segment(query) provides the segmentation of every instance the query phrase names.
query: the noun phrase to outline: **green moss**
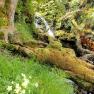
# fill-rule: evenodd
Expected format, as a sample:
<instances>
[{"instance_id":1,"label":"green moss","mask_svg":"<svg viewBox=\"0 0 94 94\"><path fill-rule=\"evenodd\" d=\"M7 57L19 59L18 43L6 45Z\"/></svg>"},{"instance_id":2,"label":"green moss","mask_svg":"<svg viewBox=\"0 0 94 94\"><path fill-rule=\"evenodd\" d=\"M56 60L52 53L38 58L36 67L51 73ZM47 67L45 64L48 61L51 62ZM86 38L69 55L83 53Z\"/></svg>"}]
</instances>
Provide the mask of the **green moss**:
<instances>
[{"instance_id":1,"label":"green moss","mask_svg":"<svg viewBox=\"0 0 94 94\"><path fill-rule=\"evenodd\" d=\"M0 32L0 40L4 40L4 32Z\"/></svg>"},{"instance_id":2,"label":"green moss","mask_svg":"<svg viewBox=\"0 0 94 94\"><path fill-rule=\"evenodd\" d=\"M60 30L59 30L55 32L55 36L61 39L73 40L72 39L74 40L75 38L75 34L72 32L68 33L64 31Z\"/></svg>"},{"instance_id":3,"label":"green moss","mask_svg":"<svg viewBox=\"0 0 94 94\"><path fill-rule=\"evenodd\" d=\"M31 31L27 24L23 23L16 23L15 26L16 24L17 32L19 32L21 36L21 38L23 41L24 42L32 40L32 32L31 34L32 30Z\"/></svg>"},{"instance_id":4,"label":"green moss","mask_svg":"<svg viewBox=\"0 0 94 94\"><path fill-rule=\"evenodd\" d=\"M0 9L0 28L3 26L7 26L8 25L8 21L6 16Z\"/></svg>"},{"instance_id":5,"label":"green moss","mask_svg":"<svg viewBox=\"0 0 94 94\"><path fill-rule=\"evenodd\" d=\"M47 47L51 48L55 48L61 50L62 48L62 43L61 45L60 41L50 41L49 45Z\"/></svg>"}]
</instances>

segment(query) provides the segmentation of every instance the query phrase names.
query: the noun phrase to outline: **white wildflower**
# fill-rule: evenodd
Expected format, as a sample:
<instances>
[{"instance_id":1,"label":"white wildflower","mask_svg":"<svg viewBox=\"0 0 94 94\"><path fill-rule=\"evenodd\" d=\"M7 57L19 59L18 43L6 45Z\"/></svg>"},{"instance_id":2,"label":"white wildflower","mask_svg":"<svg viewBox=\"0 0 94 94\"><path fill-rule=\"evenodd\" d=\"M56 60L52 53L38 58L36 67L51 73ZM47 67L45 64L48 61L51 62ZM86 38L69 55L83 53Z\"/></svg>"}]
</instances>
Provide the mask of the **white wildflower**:
<instances>
[{"instance_id":1,"label":"white wildflower","mask_svg":"<svg viewBox=\"0 0 94 94\"><path fill-rule=\"evenodd\" d=\"M20 87L19 83L16 83L16 88L19 88Z\"/></svg>"},{"instance_id":2,"label":"white wildflower","mask_svg":"<svg viewBox=\"0 0 94 94\"><path fill-rule=\"evenodd\" d=\"M29 80L25 78L22 84L22 85L25 89L28 85L29 83Z\"/></svg>"},{"instance_id":3,"label":"white wildflower","mask_svg":"<svg viewBox=\"0 0 94 94\"><path fill-rule=\"evenodd\" d=\"M19 84L17 83L15 87L15 90L14 90L16 94L18 94L21 90L21 88Z\"/></svg>"},{"instance_id":4,"label":"white wildflower","mask_svg":"<svg viewBox=\"0 0 94 94\"><path fill-rule=\"evenodd\" d=\"M21 90L20 94L25 94L25 90Z\"/></svg>"},{"instance_id":5,"label":"white wildflower","mask_svg":"<svg viewBox=\"0 0 94 94\"><path fill-rule=\"evenodd\" d=\"M14 81L12 81L11 84L14 84Z\"/></svg>"},{"instance_id":6,"label":"white wildflower","mask_svg":"<svg viewBox=\"0 0 94 94\"><path fill-rule=\"evenodd\" d=\"M23 78L26 78L26 75L22 73L23 74L21 74Z\"/></svg>"},{"instance_id":7,"label":"white wildflower","mask_svg":"<svg viewBox=\"0 0 94 94\"><path fill-rule=\"evenodd\" d=\"M38 88L39 84L37 82L33 85L37 88Z\"/></svg>"},{"instance_id":8,"label":"white wildflower","mask_svg":"<svg viewBox=\"0 0 94 94\"><path fill-rule=\"evenodd\" d=\"M91 17L93 17L94 19L94 13L91 13Z\"/></svg>"},{"instance_id":9,"label":"white wildflower","mask_svg":"<svg viewBox=\"0 0 94 94\"><path fill-rule=\"evenodd\" d=\"M12 86L8 86L7 89L8 92L12 91Z\"/></svg>"},{"instance_id":10,"label":"white wildflower","mask_svg":"<svg viewBox=\"0 0 94 94\"><path fill-rule=\"evenodd\" d=\"M30 79L33 79L31 78L33 77L29 76Z\"/></svg>"}]
</instances>

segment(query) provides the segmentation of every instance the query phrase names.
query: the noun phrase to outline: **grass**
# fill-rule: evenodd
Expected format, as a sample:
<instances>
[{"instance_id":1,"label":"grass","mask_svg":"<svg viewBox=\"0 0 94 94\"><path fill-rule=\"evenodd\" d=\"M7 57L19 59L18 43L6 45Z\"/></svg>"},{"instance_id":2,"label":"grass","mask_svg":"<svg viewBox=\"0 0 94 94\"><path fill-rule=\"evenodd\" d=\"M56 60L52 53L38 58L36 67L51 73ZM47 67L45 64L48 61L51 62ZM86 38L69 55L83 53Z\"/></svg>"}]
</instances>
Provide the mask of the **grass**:
<instances>
[{"instance_id":1,"label":"grass","mask_svg":"<svg viewBox=\"0 0 94 94\"><path fill-rule=\"evenodd\" d=\"M17 56L12 56L11 54L7 53L7 51L2 52L4 53L0 52L0 94L74 94L74 88L72 84L72 82L71 84L67 78L67 75L61 70L53 67L53 68L49 66L40 64L34 59L27 59ZM14 93L15 84L16 86L17 82L22 88L21 83L23 82L23 77L22 73L23 74L25 75L25 79L29 80L28 86L25 88L23 88L25 91L25 93ZM8 86L12 86L13 88L13 90L12 91L8 93L7 88ZM12 83L12 82L14 82L13 86Z\"/></svg>"},{"instance_id":2,"label":"grass","mask_svg":"<svg viewBox=\"0 0 94 94\"><path fill-rule=\"evenodd\" d=\"M17 27L17 32L19 32L21 36L21 39L24 41L28 41L32 40L32 29L30 30L29 26L25 23L15 23L16 29Z\"/></svg>"},{"instance_id":3,"label":"grass","mask_svg":"<svg viewBox=\"0 0 94 94\"><path fill-rule=\"evenodd\" d=\"M73 94L74 92L74 87L72 83L68 81L71 81L67 79L67 76L64 71L61 70L54 67L49 67L51 66L41 64L33 58L29 59L18 56L17 55L15 56L11 54L5 50L2 52L1 48L0 51L0 94ZM24 42L27 41L29 41L33 39L32 36L32 30L30 31L29 27L24 23L16 23L17 32L21 33L21 37ZM9 90L8 87L12 87L12 90ZM15 91L19 90L19 93L15 93ZM25 87L22 85L24 82L25 86ZM23 89L25 91L22 93ZM2 43L0 44L1 46L2 44Z\"/></svg>"}]
</instances>

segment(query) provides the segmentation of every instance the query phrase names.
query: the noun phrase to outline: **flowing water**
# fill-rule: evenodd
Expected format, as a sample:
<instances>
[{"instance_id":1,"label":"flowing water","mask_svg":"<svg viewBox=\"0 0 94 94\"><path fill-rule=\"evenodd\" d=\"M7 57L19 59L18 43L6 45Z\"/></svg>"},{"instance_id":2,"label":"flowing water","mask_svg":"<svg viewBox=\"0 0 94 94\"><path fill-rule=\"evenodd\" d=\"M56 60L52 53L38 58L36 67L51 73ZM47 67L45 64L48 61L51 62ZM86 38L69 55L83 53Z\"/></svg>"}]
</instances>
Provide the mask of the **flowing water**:
<instances>
[{"instance_id":1,"label":"flowing water","mask_svg":"<svg viewBox=\"0 0 94 94\"><path fill-rule=\"evenodd\" d=\"M53 31L51 30L49 25L43 16L41 16L41 14L36 12L35 15L35 24L36 28L40 28L40 22L42 21L45 26L46 32L47 32L49 36L54 38L55 37Z\"/></svg>"}]
</instances>

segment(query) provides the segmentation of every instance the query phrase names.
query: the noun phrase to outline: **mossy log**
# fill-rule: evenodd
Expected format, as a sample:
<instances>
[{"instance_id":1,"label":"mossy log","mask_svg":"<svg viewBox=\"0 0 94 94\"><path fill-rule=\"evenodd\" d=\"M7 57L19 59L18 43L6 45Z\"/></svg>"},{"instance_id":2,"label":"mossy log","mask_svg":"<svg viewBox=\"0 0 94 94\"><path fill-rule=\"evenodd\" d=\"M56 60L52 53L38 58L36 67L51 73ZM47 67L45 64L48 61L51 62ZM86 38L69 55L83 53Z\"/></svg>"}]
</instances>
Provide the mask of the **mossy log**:
<instances>
[{"instance_id":1,"label":"mossy log","mask_svg":"<svg viewBox=\"0 0 94 94\"><path fill-rule=\"evenodd\" d=\"M24 45L25 46L15 44L11 44L1 43L0 45L7 49L13 51L13 52L17 51L16 52L28 57L31 58L34 56L41 62L43 63L47 63L55 65L60 68L68 72L71 76L71 78L75 80L80 87L80 85L86 90L90 90L91 88L94 89L94 65L93 65L89 63L87 63L87 62L77 58L75 55L76 54L72 54L72 50L68 49L70 48L65 48L59 49L53 48L49 47L51 48L46 47L44 48L36 47L32 47L32 48L28 46Z\"/></svg>"},{"instance_id":2,"label":"mossy log","mask_svg":"<svg viewBox=\"0 0 94 94\"><path fill-rule=\"evenodd\" d=\"M39 49L34 49L34 53L37 57L38 60L48 63L54 64L58 67L68 71L72 72L75 76L87 81L87 82L94 83L94 69L93 71L94 67L94 66L84 61L81 61L83 60L77 58L73 55L72 55L65 51L67 49L65 49L61 51L57 50L58 49L46 48L37 48Z\"/></svg>"},{"instance_id":3,"label":"mossy log","mask_svg":"<svg viewBox=\"0 0 94 94\"><path fill-rule=\"evenodd\" d=\"M41 62L53 64L60 68L68 71L75 75L75 77L77 77L90 83L94 84L94 65L88 63L82 60L77 58L75 55L76 54L71 54L69 49L65 48L63 48L60 50L53 48L46 48L48 47L42 48L36 48L36 47L34 48L17 45L9 44L4 44L3 46L10 50L13 49L11 50L15 50L19 52L24 54L25 55L29 57L32 57L32 55L36 56L37 59Z\"/></svg>"}]
</instances>

